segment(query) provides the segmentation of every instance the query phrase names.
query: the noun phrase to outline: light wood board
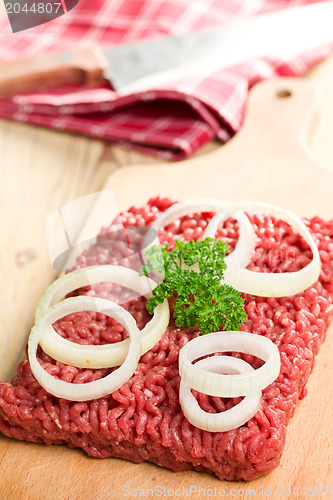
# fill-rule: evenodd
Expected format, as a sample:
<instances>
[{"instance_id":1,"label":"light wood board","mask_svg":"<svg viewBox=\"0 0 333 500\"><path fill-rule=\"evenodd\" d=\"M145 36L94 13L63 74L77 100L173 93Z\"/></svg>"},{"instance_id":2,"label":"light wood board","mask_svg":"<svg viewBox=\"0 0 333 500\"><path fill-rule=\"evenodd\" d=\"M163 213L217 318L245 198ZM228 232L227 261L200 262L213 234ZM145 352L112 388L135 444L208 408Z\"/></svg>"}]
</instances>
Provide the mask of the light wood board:
<instances>
[{"instance_id":1,"label":"light wood board","mask_svg":"<svg viewBox=\"0 0 333 500\"><path fill-rule=\"evenodd\" d=\"M176 164L131 166L115 170L104 186L113 187L120 210L136 203L144 203L149 197L162 192L182 198L217 196L231 201L264 200L290 208L299 214L333 216L333 203L332 199L333 177L329 171L311 161L304 150L316 109L314 90L304 81L287 79L258 85L252 92L243 129L228 144L202 157ZM124 498L125 485L139 495L139 488L148 495L148 488L166 488L166 497L171 497L172 490L185 487L184 497L192 489L192 498L200 498L193 490L200 487L207 492L216 488L217 495L242 498L242 491L253 489L257 498L264 498L262 487L271 498L288 498L289 487L310 493L309 487L323 487L324 495L333 482L332 459L333 454L332 433L332 382L333 331L330 327L309 382L309 395L299 405L297 411L288 428L286 448L280 466L268 476L249 483L227 483L205 474L190 472L174 473L151 464L136 464L116 459L97 460L85 456L82 452L61 447L50 447L18 442L0 437L0 461L1 467L0 496L13 499L25 497L35 499L69 498L94 499ZM288 97L278 97L276 93L287 90L292 94Z\"/></svg>"}]
</instances>

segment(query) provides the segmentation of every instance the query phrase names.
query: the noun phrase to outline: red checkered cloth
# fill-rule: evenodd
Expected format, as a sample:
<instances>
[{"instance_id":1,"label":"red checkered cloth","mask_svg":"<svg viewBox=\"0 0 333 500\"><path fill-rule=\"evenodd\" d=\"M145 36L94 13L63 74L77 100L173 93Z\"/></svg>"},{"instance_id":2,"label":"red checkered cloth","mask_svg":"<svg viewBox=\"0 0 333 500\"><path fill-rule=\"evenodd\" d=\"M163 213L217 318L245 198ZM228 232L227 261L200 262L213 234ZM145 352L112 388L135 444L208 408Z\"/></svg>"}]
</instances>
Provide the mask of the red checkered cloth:
<instances>
[{"instance_id":1,"label":"red checkered cloth","mask_svg":"<svg viewBox=\"0 0 333 500\"><path fill-rule=\"evenodd\" d=\"M225 143L239 129L242 121L249 88L255 83L263 79L279 76L298 76L332 52L332 46L326 46L318 50L285 60L262 58L229 68L214 72L204 79L190 78L134 95L119 96L107 84L88 88L74 86L49 89L0 100L0 116L10 119L83 134L130 146L166 159L177 159L188 156L210 139L217 138ZM308 3L317 3L309 0L258 0L254 1L230 0L80 0L79 4L70 12L48 23L23 32L11 34L8 18L0 20L0 60L5 60L44 53L50 50L66 50L71 47L96 43L102 47L107 47L125 42L171 34L178 35L218 25L227 25L231 22L266 12Z\"/></svg>"}]
</instances>

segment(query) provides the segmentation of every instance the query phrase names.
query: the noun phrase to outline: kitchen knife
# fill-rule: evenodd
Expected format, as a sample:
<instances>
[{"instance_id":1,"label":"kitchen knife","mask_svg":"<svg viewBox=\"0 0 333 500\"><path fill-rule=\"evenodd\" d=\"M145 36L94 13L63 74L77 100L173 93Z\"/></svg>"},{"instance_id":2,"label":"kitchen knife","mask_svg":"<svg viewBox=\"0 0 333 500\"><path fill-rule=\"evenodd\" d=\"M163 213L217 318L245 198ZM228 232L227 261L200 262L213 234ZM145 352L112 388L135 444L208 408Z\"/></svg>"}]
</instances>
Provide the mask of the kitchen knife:
<instances>
[{"instance_id":1,"label":"kitchen knife","mask_svg":"<svg viewBox=\"0 0 333 500\"><path fill-rule=\"evenodd\" d=\"M160 86L185 77L196 77L203 78L213 72L258 57L264 56L282 58L290 58L297 53L313 49L329 43L333 43L333 0L296 7L254 17L225 27L217 27L180 36L171 36L128 43L102 50L95 47L84 47L60 53L50 53L19 60L0 63L0 97L51 86L66 84L93 84L109 81L114 89L121 94L136 92Z\"/></svg>"}]
</instances>

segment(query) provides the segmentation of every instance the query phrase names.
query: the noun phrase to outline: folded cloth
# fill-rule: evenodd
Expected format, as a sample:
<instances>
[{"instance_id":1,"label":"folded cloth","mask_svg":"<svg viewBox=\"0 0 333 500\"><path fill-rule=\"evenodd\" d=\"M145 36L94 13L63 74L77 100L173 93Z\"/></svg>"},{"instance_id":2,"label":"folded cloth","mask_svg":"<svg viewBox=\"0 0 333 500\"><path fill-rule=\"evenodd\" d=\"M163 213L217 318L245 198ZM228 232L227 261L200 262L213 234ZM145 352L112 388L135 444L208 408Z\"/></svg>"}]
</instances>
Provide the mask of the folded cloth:
<instances>
[{"instance_id":1,"label":"folded cloth","mask_svg":"<svg viewBox=\"0 0 333 500\"><path fill-rule=\"evenodd\" d=\"M187 78L147 91L120 97L109 85L100 85L91 87L67 86L27 93L0 100L0 116L6 118L97 137L109 141L118 142L165 159L179 159L190 155L204 143L214 138L226 143L239 128L242 122L249 88L259 80L280 76L299 76L333 51L333 44L283 60L268 58L257 59L225 69L213 72L205 78ZM79 4L70 12L48 23L20 33L10 34L8 19L0 20L0 60L5 60L44 53L51 50L66 50L70 47L95 43L104 47L146 38L155 38L169 34L179 35L216 25L227 25L234 21L275 10L316 2L312 0L258 0L251 2L239 0L139 0L80 0Z\"/></svg>"}]
</instances>

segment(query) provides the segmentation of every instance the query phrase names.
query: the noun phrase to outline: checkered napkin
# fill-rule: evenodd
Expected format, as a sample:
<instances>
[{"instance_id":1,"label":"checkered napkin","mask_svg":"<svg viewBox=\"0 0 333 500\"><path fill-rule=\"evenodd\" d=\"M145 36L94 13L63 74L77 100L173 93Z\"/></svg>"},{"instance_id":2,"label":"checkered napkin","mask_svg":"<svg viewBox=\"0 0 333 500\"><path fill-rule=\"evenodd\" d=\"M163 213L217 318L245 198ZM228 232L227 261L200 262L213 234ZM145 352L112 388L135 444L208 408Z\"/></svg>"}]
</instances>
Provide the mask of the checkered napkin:
<instances>
[{"instance_id":1,"label":"checkered napkin","mask_svg":"<svg viewBox=\"0 0 333 500\"><path fill-rule=\"evenodd\" d=\"M225 142L240 128L249 88L260 80L277 76L298 76L332 52L332 47L325 46L318 50L293 57L288 60L256 59L234 67L217 71L204 78L190 78L133 95L120 96L107 85L90 87L66 86L17 95L11 98L0 100L0 116L6 118L62 130L80 133L129 146L165 159L179 159L190 155L204 143L214 138ZM70 12L48 23L20 33L11 34L7 18L0 21L0 61L44 53L50 50L64 50L93 42L101 47L105 47L146 38L154 38L169 34L179 35L217 25L224 25L255 15L314 1L302 0L185 0L80 0L79 4Z\"/></svg>"}]
</instances>

